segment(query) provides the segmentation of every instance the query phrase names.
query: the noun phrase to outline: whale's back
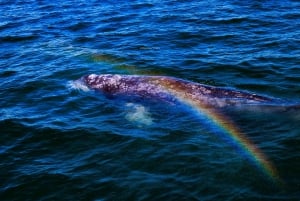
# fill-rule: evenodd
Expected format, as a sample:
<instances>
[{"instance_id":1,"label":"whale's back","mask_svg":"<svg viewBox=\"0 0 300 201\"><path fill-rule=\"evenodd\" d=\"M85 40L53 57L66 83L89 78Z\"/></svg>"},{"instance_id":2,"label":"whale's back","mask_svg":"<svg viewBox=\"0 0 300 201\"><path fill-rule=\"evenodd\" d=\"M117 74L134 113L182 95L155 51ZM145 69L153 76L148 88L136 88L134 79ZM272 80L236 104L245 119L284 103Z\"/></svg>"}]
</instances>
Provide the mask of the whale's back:
<instances>
[{"instance_id":1,"label":"whale's back","mask_svg":"<svg viewBox=\"0 0 300 201\"><path fill-rule=\"evenodd\" d=\"M259 95L250 92L212 86L202 84L189 81L168 76L119 75L111 74L104 74L100 75L90 74L92 75L83 76L79 81L83 83L87 88L102 92L103 93L110 96L118 96L136 98L164 100L170 102L178 101L178 99L187 99L211 107L239 106L246 105L271 105L282 104L281 100L265 96ZM295 106L293 107L297 108L300 106Z\"/></svg>"}]
</instances>

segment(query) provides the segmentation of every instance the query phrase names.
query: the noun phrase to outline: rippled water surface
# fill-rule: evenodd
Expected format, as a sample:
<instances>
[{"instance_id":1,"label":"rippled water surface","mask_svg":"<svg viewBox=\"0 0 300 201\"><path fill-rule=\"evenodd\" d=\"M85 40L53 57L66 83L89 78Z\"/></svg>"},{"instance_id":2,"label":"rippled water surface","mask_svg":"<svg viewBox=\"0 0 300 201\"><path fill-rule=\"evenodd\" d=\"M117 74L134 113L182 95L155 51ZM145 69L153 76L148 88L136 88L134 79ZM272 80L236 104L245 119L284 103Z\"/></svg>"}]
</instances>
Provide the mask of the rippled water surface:
<instances>
[{"instance_id":1,"label":"rippled water surface","mask_svg":"<svg viewBox=\"0 0 300 201\"><path fill-rule=\"evenodd\" d=\"M153 75L167 75L211 85L249 91L259 94L279 98L292 103L300 103L300 2L291 0L275 1L237 1L233 0L189 1L146 1L141 0L131 1L19 1L1 0L0 5L0 79L1 83L0 94L0 200L181 200L300 200L300 120L299 109L284 112L243 110L239 111L223 111L225 116L231 119L237 129L262 153L278 172L276 179L266 173L261 165L254 164L256 155L249 159L230 139L224 138L219 123L182 104L171 104L167 102L139 100L135 101L107 97L99 93L75 89L69 82L89 73L107 73Z\"/></svg>"}]
</instances>

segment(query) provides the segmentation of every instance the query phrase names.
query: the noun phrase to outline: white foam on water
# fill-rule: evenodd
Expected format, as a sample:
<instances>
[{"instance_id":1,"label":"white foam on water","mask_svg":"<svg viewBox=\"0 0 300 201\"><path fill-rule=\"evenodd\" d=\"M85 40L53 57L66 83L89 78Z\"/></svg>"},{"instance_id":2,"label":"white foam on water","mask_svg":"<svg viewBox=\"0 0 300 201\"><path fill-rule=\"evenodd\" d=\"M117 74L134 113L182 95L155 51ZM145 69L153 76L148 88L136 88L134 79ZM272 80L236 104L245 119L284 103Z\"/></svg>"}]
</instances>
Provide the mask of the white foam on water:
<instances>
[{"instance_id":1,"label":"white foam on water","mask_svg":"<svg viewBox=\"0 0 300 201\"><path fill-rule=\"evenodd\" d=\"M153 120L150 113L149 113L147 108L142 105L133 103L127 103L126 106L128 111L125 117L128 121L136 123L139 127L144 126L148 126L153 124Z\"/></svg>"},{"instance_id":2,"label":"white foam on water","mask_svg":"<svg viewBox=\"0 0 300 201\"><path fill-rule=\"evenodd\" d=\"M72 90L81 90L85 92L90 91L90 89L84 84L80 81L78 80L74 81L69 81L67 85L68 88Z\"/></svg>"}]
</instances>

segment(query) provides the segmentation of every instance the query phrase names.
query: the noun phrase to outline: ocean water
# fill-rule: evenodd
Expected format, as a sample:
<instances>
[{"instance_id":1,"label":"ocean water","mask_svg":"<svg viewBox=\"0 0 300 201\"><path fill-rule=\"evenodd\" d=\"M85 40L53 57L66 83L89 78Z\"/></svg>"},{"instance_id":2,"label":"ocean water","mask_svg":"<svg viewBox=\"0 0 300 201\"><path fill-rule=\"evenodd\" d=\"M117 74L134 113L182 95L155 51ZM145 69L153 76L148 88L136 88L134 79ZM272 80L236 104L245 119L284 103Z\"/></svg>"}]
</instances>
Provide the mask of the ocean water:
<instances>
[{"instance_id":1,"label":"ocean water","mask_svg":"<svg viewBox=\"0 0 300 201\"><path fill-rule=\"evenodd\" d=\"M166 75L215 86L251 91L258 94L279 98L289 103L300 103L300 2L295 0L272 1L238 1L234 0L184 1L175 0L161 1L156 0L114 1L39 1L27 0L19 1L1 0L0 5L0 85L0 200L44 200L202 200L300 200L300 110L282 112L272 111L222 111L224 116L232 120L234 129L222 130L213 117L202 116L190 106L158 101L139 100L135 101L106 97L99 93L77 89L69 82L89 73L106 73L152 75ZM277 171L276 176L268 175L261 164L255 164L256 152L250 158L241 153L238 142L232 142L229 136L237 129L266 157L268 162Z\"/></svg>"}]
</instances>

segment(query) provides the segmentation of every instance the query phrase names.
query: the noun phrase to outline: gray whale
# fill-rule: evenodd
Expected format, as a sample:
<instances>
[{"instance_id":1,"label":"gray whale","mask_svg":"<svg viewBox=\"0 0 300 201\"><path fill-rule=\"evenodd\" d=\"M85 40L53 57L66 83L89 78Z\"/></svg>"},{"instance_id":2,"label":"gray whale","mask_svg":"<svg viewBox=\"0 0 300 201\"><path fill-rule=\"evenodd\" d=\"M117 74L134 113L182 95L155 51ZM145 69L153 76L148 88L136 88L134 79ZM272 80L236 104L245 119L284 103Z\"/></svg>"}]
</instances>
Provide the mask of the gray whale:
<instances>
[{"instance_id":1,"label":"gray whale","mask_svg":"<svg viewBox=\"0 0 300 201\"><path fill-rule=\"evenodd\" d=\"M188 99L208 107L221 108L229 106L236 106L240 107L245 105L252 106L258 106L275 107L283 109L292 108L299 108L299 105L289 104L282 100L245 91L231 89L206 85L168 76L157 76L135 75L105 74L95 75L97 74L91 74L82 77L74 82L89 89L101 92L109 96L135 97L172 102L176 101L180 97L183 99Z\"/></svg>"}]
</instances>

